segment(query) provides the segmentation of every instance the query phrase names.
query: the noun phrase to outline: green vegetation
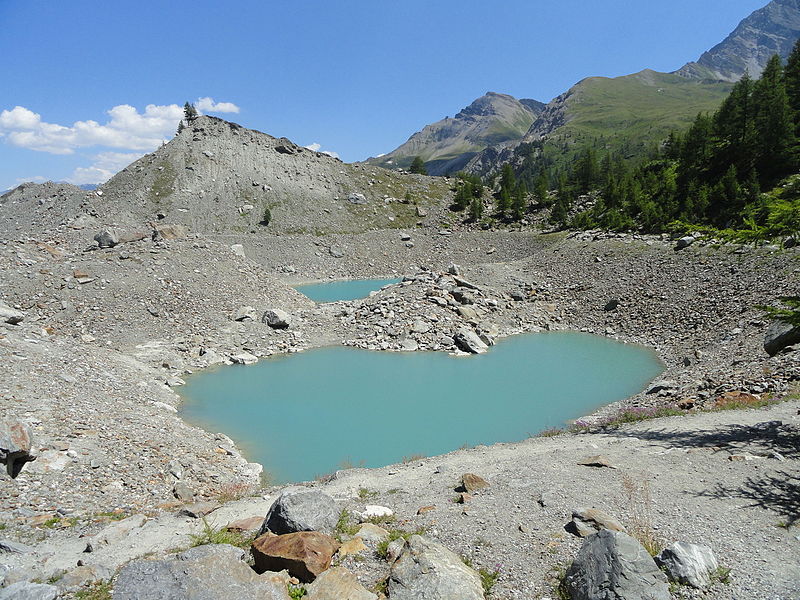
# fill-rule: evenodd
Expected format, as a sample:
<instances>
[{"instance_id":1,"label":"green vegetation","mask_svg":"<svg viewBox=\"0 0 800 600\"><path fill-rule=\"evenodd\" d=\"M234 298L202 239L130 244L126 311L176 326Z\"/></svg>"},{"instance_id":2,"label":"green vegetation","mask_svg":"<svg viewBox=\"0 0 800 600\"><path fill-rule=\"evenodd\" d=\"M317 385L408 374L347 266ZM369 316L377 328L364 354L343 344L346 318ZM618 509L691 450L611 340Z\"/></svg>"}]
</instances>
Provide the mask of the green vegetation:
<instances>
[{"instance_id":1,"label":"green vegetation","mask_svg":"<svg viewBox=\"0 0 800 600\"><path fill-rule=\"evenodd\" d=\"M552 213L552 223L562 227L679 232L703 228L710 233L755 242L768 238L796 235L800 230L800 176L794 175L799 165L797 134L800 130L800 101L789 96L787 89L800 89L800 47L798 43L787 66L783 67L777 55L772 58L757 82L745 77L735 85L716 113L699 113L689 129L682 134L670 133L662 147L650 149L635 166L620 152L607 152L601 158L592 144L584 146L570 166L558 175L558 191ZM520 179L537 184L540 196L544 177L552 180L543 146L525 148L532 158L520 168ZM595 190L599 192L593 205L570 217L576 198Z\"/></svg>"},{"instance_id":2,"label":"green vegetation","mask_svg":"<svg viewBox=\"0 0 800 600\"><path fill-rule=\"evenodd\" d=\"M297 600L306 596L307 592L304 586L287 583L287 588L289 596L292 600Z\"/></svg>"},{"instance_id":3,"label":"green vegetation","mask_svg":"<svg viewBox=\"0 0 800 600\"><path fill-rule=\"evenodd\" d=\"M269 207L265 207L263 213L262 218L259 224L265 226L269 225L272 219L272 215Z\"/></svg>"},{"instance_id":4,"label":"green vegetation","mask_svg":"<svg viewBox=\"0 0 800 600\"><path fill-rule=\"evenodd\" d=\"M351 513L346 509L342 509L335 528L335 537L341 538L342 535L352 536L356 534L360 526L351 523Z\"/></svg>"},{"instance_id":5,"label":"green vegetation","mask_svg":"<svg viewBox=\"0 0 800 600\"><path fill-rule=\"evenodd\" d=\"M183 108L184 112L184 116L187 121L190 121L198 117L198 112L193 104L187 101L185 103Z\"/></svg>"},{"instance_id":6,"label":"green vegetation","mask_svg":"<svg viewBox=\"0 0 800 600\"><path fill-rule=\"evenodd\" d=\"M779 297L779 301L785 306L781 307L768 307L770 306L761 307L770 319L786 323L795 327L800 327L800 296Z\"/></svg>"},{"instance_id":7,"label":"green vegetation","mask_svg":"<svg viewBox=\"0 0 800 600\"><path fill-rule=\"evenodd\" d=\"M112 596L111 591L113 587L111 581L96 581L89 583L86 589L75 592L75 598L78 600L111 600Z\"/></svg>"},{"instance_id":8,"label":"green vegetation","mask_svg":"<svg viewBox=\"0 0 800 600\"><path fill-rule=\"evenodd\" d=\"M368 500L377 498L379 496L378 492L363 487L358 489L357 493L360 500Z\"/></svg>"},{"instance_id":9,"label":"green vegetation","mask_svg":"<svg viewBox=\"0 0 800 600\"><path fill-rule=\"evenodd\" d=\"M424 163L423 159L419 156L415 156L410 165L409 170L411 173L418 174L427 175L427 170Z\"/></svg>"},{"instance_id":10,"label":"green vegetation","mask_svg":"<svg viewBox=\"0 0 800 600\"><path fill-rule=\"evenodd\" d=\"M257 535L253 534L244 534L237 532L228 530L224 527L216 528L212 527L205 519L202 519L203 529L201 533L190 535L191 543L191 547L193 547L210 544L227 544L243 548L249 548Z\"/></svg>"},{"instance_id":11,"label":"green vegetation","mask_svg":"<svg viewBox=\"0 0 800 600\"><path fill-rule=\"evenodd\" d=\"M161 206L164 200L174 192L174 183L177 176L171 161L162 161L157 170L157 175L150 188L149 195L150 200Z\"/></svg>"},{"instance_id":12,"label":"green vegetation","mask_svg":"<svg viewBox=\"0 0 800 600\"><path fill-rule=\"evenodd\" d=\"M485 594L490 595L492 589L499 579L501 573L498 565L492 571L483 567L475 568L471 559L467 556L462 556L461 558L463 563L470 568L476 570L480 577L482 586Z\"/></svg>"},{"instance_id":13,"label":"green vegetation","mask_svg":"<svg viewBox=\"0 0 800 600\"><path fill-rule=\"evenodd\" d=\"M712 583L721 583L726 585L730 584L730 577L731 569L726 567L718 567L710 576Z\"/></svg>"},{"instance_id":14,"label":"green vegetation","mask_svg":"<svg viewBox=\"0 0 800 600\"><path fill-rule=\"evenodd\" d=\"M422 535L426 532L426 528L420 528L411 532L399 529L395 529L389 530L389 536L377 544L376 549L376 554L381 558L386 560L388 553L388 547L391 542L400 539L406 540L415 535Z\"/></svg>"}]
</instances>

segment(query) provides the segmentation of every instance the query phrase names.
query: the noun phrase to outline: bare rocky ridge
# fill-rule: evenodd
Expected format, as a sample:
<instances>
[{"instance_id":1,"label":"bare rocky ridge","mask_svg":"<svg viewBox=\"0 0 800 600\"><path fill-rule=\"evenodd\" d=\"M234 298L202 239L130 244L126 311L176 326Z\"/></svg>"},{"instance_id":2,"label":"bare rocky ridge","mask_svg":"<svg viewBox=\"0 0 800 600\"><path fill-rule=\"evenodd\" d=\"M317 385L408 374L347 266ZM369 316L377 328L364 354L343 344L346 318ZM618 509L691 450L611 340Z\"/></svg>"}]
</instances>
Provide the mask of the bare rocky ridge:
<instances>
[{"instance_id":1,"label":"bare rocky ridge","mask_svg":"<svg viewBox=\"0 0 800 600\"><path fill-rule=\"evenodd\" d=\"M508 95L488 92L483 96L478 98L452 118L448 117L435 123L426 126L398 148L380 157L368 159L368 163L391 168L407 168L415 156L420 156L425 162L428 173L432 175L444 175L458 172L478 152L489 146L517 141L541 111L545 104L532 100L519 100Z\"/></svg>"},{"instance_id":2,"label":"bare rocky ridge","mask_svg":"<svg viewBox=\"0 0 800 600\"><path fill-rule=\"evenodd\" d=\"M796 0L773 0L763 8L756 11L742 21L732 33L722 42L702 55L697 62L690 62L675 73L685 77L700 80L707 79L736 82L747 72L753 79L758 79L771 56L777 54L785 60L789 55L800 34L800 2Z\"/></svg>"}]
</instances>

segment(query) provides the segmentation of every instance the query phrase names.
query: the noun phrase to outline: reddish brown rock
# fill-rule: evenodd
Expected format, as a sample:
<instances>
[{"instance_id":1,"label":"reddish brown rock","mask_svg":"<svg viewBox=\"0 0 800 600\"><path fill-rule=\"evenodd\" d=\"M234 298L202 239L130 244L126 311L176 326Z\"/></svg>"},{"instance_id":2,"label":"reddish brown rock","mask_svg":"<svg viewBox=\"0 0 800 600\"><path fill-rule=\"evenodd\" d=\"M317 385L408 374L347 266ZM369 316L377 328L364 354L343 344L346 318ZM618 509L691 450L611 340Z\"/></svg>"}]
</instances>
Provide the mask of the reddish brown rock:
<instances>
[{"instance_id":1,"label":"reddish brown rock","mask_svg":"<svg viewBox=\"0 0 800 600\"><path fill-rule=\"evenodd\" d=\"M259 574L268 571L279 571L286 569L293 576L306 583L313 581L319 574L329 568L333 554L339 549L339 544L331 537L321 533L311 531L279 535L265 534L254 541L251 550L254 560L254 568Z\"/></svg>"},{"instance_id":2,"label":"reddish brown rock","mask_svg":"<svg viewBox=\"0 0 800 600\"><path fill-rule=\"evenodd\" d=\"M461 486L460 490L464 492L471 493L478 490L488 488L490 484L483 478L475 474L469 473L462 474L461 482Z\"/></svg>"},{"instance_id":3,"label":"reddish brown rock","mask_svg":"<svg viewBox=\"0 0 800 600\"><path fill-rule=\"evenodd\" d=\"M228 524L225 528L231 531L246 532L256 531L260 528L264 520L263 516L253 516L248 518L237 520Z\"/></svg>"}]
</instances>

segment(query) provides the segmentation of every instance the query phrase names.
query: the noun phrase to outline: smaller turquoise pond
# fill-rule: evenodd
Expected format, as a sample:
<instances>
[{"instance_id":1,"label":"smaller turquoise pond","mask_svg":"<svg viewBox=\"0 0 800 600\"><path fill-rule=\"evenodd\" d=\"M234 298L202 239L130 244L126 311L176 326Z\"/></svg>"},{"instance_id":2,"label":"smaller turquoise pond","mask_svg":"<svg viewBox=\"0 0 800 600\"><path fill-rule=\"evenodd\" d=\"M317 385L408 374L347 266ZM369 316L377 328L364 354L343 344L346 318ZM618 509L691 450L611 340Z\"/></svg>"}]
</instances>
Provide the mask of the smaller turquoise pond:
<instances>
[{"instance_id":1,"label":"smaller turquoise pond","mask_svg":"<svg viewBox=\"0 0 800 600\"><path fill-rule=\"evenodd\" d=\"M386 285L397 283L402 279L396 278L392 279L373 279L336 281L296 286L295 289L317 303L322 303L353 300L369 296L370 292L377 290Z\"/></svg>"},{"instance_id":2,"label":"smaller turquoise pond","mask_svg":"<svg viewBox=\"0 0 800 600\"><path fill-rule=\"evenodd\" d=\"M185 401L180 410L186 420L211 431L222 431L234 439L250 461L260 462L275 482L304 481L346 466L380 467L413 455L435 456L468 445L518 441L550 427L558 427L601 406L641 391L664 368L653 351L596 336L577 333L543 333L517 336L502 340L485 355L460 357L431 352L402 353L369 351L343 347L332 347L264 359L255 365L223 367L191 376L181 391Z\"/></svg>"}]
</instances>

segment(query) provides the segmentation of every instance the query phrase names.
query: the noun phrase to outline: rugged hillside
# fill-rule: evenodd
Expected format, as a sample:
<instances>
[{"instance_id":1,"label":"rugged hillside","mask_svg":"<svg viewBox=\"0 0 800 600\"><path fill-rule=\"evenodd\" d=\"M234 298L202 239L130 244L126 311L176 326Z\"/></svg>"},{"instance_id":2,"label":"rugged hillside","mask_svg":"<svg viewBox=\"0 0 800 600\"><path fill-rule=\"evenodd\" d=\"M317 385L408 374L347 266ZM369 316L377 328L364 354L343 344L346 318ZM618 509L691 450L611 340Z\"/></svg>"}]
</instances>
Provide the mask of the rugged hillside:
<instances>
[{"instance_id":1,"label":"rugged hillside","mask_svg":"<svg viewBox=\"0 0 800 600\"><path fill-rule=\"evenodd\" d=\"M23 229L43 229L62 222L90 218L99 223L141 227L153 221L186 225L193 233L293 232L302 233L356 232L374 228L406 227L415 223L424 207L444 204L450 192L447 183L438 179L392 172L374 166L345 164L335 158L303 148L284 138L279 139L214 117L203 116L196 119L170 142L128 166L93 193L70 186L24 186L1 197L3 220L10 220ZM267 208L272 215L268 226L263 222Z\"/></svg>"},{"instance_id":2,"label":"rugged hillside","mask_svg":"<svg viewBox=\"0 0 800 600\"><path fill-rule=\"evenodd\" d=\"M430 174L441 175L458 171L478 152L489 146L517 141L526 132L545 105L535 100L519 100L509 95L487 92L452 118L447 117L424 128L410 137L408 141L393 151L380 157L368 159L369 163L391 168L407 168L415 156L422 157Z\"/></svg>"},{"instance_id":3,"label":"rugged hillside","mask_svg":"<svg viewBox=\"0 0 800 600\"><path fill-rule=\"evenodd\" d=\"M753 76L760 74L768 59L777 52L785 59L800 36L800 0L775 0L744 19L726 40L707 52L696 62L690 63L674 73L660 73L647 69L635 74L614 78L592 77L583 80L548 104L525 135L522 142L545 141L557 150L556 163L570 161L575 150L586 144L619 152L628 157L639 155L649 146L664 139L671 130L684 129L699 112L715 110L729 91L732 83L738 80L746 70ZM465 170L480 174L496 172L503 163L514 159L513 149L508 144L487 149L471 159Z\"/></svg>"},{"instance_id":4,"label":"rugged hillside","mask_svg":"<svg viewBox=\"0 0 800 600\"><path fill-rule=\"evenodd\" d=\"M708 79L732 82L738 81L747 71L753 79L759 77L769 58L776 53L785 58L789 55L796 41L800 36L800 0L774 0L765 7L756 11L742 21L732 33L722 42L701 56L698 61L689 63L675 73L693 79Z\"/></svg>"}]
</instances>

